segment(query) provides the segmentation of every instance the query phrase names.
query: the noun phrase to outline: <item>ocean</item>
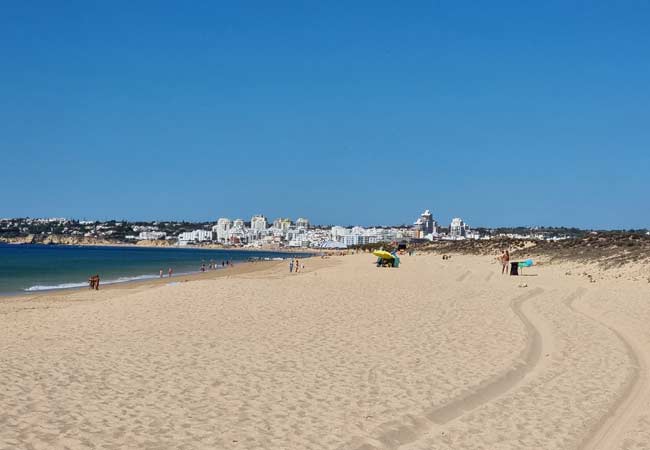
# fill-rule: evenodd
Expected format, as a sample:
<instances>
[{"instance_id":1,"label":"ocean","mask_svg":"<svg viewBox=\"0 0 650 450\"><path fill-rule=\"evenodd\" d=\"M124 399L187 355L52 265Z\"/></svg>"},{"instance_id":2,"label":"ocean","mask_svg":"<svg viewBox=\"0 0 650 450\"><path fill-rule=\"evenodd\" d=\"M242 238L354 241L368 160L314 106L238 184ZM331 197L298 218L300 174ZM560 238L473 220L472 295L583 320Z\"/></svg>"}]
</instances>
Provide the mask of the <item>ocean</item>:
<instances>
[{"instance_id":1,"label":"ocean","mask_svg":"<svg viewBox=\"0 0 650 450\"><path fill-rule=\"evenodd\" d=\"M158 278L161 268L166 277L169 268L173 269L174 276L183 274L199 272L202 264L216 263L220 267L222 261L243 262L252 259L280 259L291 258L295 254L262 251L220 250L212 249L87 246L29 245L12 245L0 244L0 295L7 295L87 286L87 280L91 275L100 274L101 284L107 284L154 278ZM305 257L305 253L295 253L296 256Z\"/></svg>"}]
</instances>

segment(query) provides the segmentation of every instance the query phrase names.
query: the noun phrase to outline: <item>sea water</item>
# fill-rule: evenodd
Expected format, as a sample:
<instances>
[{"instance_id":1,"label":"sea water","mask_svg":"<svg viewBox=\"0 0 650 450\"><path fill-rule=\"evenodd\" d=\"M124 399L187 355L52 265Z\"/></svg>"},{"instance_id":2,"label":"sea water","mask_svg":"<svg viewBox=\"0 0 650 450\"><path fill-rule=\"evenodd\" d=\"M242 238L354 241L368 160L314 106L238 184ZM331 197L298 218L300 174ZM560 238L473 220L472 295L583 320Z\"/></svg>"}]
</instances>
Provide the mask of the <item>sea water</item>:
<instances>
[{"instance_id":1,"label":"sea water","mask_svg":"<svg viewBox=\"0 0 650 450\"><path fill-rule=\"evenodd\" d=\"M188 248L157 248L135 247L35 245L10 245L0 244L0 295L4 295L87 286L90 275L99 274L102 284L107 284L154 278L158 278L160 269L167 278L168 269L172 267L174 275L186 274L200 271L202 264L208 267L211 262L221 268L222 262L229 261L238 263L254 259L258 260L290 258L295 254L261 251L223 250ZM296 253L296 256L304 257L306 254Z\"/></svg>"}]
</instances>

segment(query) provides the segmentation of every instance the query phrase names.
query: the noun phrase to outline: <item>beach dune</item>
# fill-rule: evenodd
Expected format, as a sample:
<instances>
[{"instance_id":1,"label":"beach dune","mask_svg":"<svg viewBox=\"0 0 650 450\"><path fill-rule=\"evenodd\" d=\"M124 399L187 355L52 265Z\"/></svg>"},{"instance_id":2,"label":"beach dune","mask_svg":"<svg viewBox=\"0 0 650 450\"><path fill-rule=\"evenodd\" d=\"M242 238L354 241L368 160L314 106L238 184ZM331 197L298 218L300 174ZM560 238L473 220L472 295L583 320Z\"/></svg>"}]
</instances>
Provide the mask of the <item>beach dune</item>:
<instances>
[{"instance_id":1,"label":"beach dune","mask_svg":"<svg viewBox=\"0 0 650 450\"><path fill-rule=\"evenodd\" d=\"M562 266L539 266L521 278L501 276L499 267L489 257L457 256L445 261L434 255L405 256L399 269L375 268L372 256L359 254L328 259L308 258L304 272L290 275L284 262L213 279L93 292L82 290L55 297L11 298L0 303L0 449L21 448L46 449L142 448L229 449L637 449L650 448L650 387L648 380L650 306L647 283L624 280L603 280L596 283L566 274Z\"/></svg>"}]
</instances>

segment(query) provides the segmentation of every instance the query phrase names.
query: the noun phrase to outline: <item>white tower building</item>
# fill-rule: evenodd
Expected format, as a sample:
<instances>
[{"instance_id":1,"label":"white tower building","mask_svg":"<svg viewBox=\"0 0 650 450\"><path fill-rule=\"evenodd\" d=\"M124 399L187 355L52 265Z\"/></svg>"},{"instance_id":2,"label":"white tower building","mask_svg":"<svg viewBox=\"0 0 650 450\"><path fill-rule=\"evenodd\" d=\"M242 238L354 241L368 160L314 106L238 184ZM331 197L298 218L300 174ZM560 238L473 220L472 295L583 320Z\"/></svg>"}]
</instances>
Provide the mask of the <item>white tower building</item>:
<instances>
[{"instance_id":1,"label":"white tower building","mask_svg":"<svg viewBox=\"0 0 650 450\"><path fill-rule=\"evenodd\" d=\"M264 231L267 227L267 219L262 215L256 215L251 218L251 229L254 231Z\"/></svg>"},{"instance_id":2,"label":"white tower building","mask_svg":"<svg viewBox=\"0 0 650 450\"><path fill-rule=\"evenodd\" d=\"M465 237L467 231L470 227L460 218L453 218L450 225L450 236L454 238L458 238Z\"/></svg>"},{"instance_id":3,"label":"white tower building","mask_svg":"<svg viewBox=\"0 0 650 450\"><path fill-rule=\"evenodd\" d=\"M217 241L222 242L226 242L228 239L228 233L232 226L231 220L227 218L219 218L216 225L212 227L212 231L216 236Z\"/></svg>"}]
</instances>

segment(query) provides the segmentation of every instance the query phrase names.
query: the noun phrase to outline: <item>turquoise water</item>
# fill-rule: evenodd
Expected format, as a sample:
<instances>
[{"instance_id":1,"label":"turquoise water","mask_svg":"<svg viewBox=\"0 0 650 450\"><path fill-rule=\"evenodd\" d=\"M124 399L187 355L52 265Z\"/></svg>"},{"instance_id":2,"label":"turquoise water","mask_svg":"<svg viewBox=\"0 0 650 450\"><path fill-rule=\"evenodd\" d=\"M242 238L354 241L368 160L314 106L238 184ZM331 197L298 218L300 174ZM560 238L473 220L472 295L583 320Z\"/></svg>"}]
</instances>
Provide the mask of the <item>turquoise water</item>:
<instances>
[{"instance_id":1,"label":"turquoise water","mask_svg":"<svg viewBox=\"0 0 650 450\"><path fill-rule=\"evenodd\" d=\"M161 269L166 277L170 267L175 275L185 274L199 271L202 264L208 265L214 261L220 268L222 261L243 262L252 259L266 259L291 258L292 254L259 251L209 250L190 248L93 247L83 246L12 245L0 244L0 295L5 295L86 286L89 275L100 274L101 284L123 282L158 277Z\"/></svg>"}]
</instances>

